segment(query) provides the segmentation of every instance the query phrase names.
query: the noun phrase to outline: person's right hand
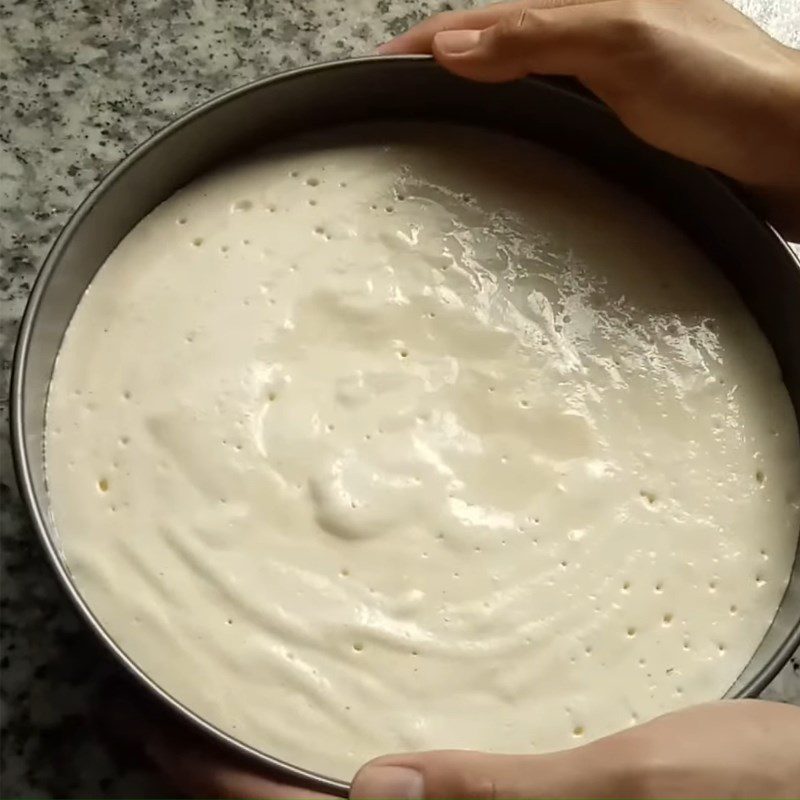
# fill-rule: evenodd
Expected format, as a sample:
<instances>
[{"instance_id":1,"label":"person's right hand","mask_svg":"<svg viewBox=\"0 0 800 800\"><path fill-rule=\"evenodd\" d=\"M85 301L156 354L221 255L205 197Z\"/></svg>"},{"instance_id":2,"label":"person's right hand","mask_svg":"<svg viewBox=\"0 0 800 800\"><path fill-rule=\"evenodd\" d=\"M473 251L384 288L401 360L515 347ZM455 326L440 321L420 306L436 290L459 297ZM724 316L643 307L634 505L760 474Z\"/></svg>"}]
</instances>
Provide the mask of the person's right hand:
<instances>
[{"instance_id":1,"label":"person's right hand","mask_svg":"<svg viewBox=\"0 0 800 800\"><path fill-rule=\"evenodd\" d=\"M767 217L788 236L800 236L800 53L778 43L723 0L523 0L467 11L451 11L436 15L378 49L381 54L433 53L443 67L465 78L487 82L509 81L529 74L574 76L606 103L632 132L656 147L683 158L714 169L744 184L762 205Z\"/></svg>"},{"instance_id":2,"label":"person's right hand","mask_svg":"<svg viewBox=\"0 0 800 800\"><path fill-rule=\"evenodd\" d=\"M382 757L369 763L356 774L350 796L354 800L461 798L512 799L564 798L800 798L800 708L766 701L737 700L712 703L678 711L572 750L540 755L498 755L460 751L443 751Z\"/></svg>"}]
</instances>

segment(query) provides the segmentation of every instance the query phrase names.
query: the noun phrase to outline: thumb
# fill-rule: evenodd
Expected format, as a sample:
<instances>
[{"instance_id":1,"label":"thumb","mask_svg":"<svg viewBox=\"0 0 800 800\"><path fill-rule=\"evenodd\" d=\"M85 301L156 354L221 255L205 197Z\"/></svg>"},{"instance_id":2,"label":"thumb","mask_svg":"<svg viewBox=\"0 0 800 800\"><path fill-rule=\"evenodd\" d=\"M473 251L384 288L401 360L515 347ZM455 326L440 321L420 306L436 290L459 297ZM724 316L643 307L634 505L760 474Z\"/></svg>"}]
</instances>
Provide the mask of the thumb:
<instances>
[{"instance_id":1,"label":"thumb","mask_svg":"<svg viewBox=\"0 0 800 800\"><path fill-rule=\"evenodd\" d=\"M369 762L359 770L353 781L350 794L351 800L375 800L453 798L529 799L542 798L601 797L614 795L614 785L602 774L607 770L588 745L574 750L542 755L511 756L462 751L435 751L382 757Z\"/></svg>"},{"instance_id":2,"label":"thumb","mask_svg":"<svg viewBox=\"0 0 800 800\"><path fill-rule=\"evenodd\" d=\"M434 34L431 51L442 66L461 77L483 82L503 82L518 79L530 74L552 74L569 75L581 78L587 74L596 77L598 72L608 68L609 44L618 37L615 31L623 26L612 24L624 13L624 3L588 1L580 4L540 8L525 6L521 8L511 7L492 25L483 29L445 29Z\"/></svg>"}]
</instances>

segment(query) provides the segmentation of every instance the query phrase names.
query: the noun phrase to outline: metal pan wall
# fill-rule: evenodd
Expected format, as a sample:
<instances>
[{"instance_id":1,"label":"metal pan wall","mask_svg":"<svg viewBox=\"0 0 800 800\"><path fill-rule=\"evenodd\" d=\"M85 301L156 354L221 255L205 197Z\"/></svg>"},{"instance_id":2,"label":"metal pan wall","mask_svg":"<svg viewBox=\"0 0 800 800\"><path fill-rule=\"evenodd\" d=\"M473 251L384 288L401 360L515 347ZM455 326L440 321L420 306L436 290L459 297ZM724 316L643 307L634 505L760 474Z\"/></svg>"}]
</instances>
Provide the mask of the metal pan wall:
<instances>
[{"instance_id":1,"label":"metal pan wall","mask_svg":"<svg viewBox=\"0 0 800 800\"><path fill-rule=\"evenodd\" d=\"M43 452L45 409L50 377L63 334L88 284L115 246L147 213L182 186L217 163L271 140L337 124L380 119L421 119L459 122L498 129L528 138L570 154L653 203L694 239L734 284L774 347L798 418L800 414L800 262L780 237L745 204L734 187L707 171L655 151L631 136L601 104L569 81L526 80L498 87L467 83L444 73L427 57L357 59L305 68L259 81L217 97L184 116L146 142L116 167L80 206L49 253L33 289L20 329L12 381L12 441L20 488L45 551L63 587L86 622L133 675L176 712L228 746L312 788L346 797L348 784L282 762L249 747L204 722L159 689L107 635L81 597L62 558L48 503ZM770 681L800 644L800 562L796 557L788 589L770 630L727 696L756 696Z\"/></svg>"}]
</instances>

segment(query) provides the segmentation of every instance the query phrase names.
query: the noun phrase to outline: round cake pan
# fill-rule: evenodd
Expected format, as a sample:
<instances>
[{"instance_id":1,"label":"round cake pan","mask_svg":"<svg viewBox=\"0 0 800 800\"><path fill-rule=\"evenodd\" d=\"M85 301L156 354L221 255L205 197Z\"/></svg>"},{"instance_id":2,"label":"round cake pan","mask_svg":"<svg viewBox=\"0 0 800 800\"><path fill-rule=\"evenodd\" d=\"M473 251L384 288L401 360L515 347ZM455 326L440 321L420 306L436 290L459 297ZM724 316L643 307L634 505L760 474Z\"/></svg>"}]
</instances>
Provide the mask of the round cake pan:
<instances>
[{"instance_id":1,"label":"round cake pan","mask_svg":"<svg viewBox=\"0 0 800 800\"><path fill-rule=\"evenodd\" d=\"M43 449L46 400L54 362L67 325L92 278L116 245L146 214L182 186L217 163L275 139L356 121L407 119L453 122L492 128L525 137L571 155L652 203L693 239L735 286L774 347L796 412L800 417L800 263L785 242L749 208L736 188L710 172L660 153L631 136L604 106L571 82L530 79L496 87L470 83L448 75L426 57L373 58L312 66L261 80L217 97L177 120L138 148L101 181L69 221L47 257L34 285L20 329L12 379L11 404L13 450L21 492L45 551L65 591L85 621L120 662L156 697L223 745L278 771L284 779L346 797L347 783L313 773L256 750L213 727L159 688L108 635L83 599L62 556L48 500ZM774 621L744 671L726 695L732 697L757 696L800 645L800 564L796 557L788 588Z\"/></svg>"}]
</instances>

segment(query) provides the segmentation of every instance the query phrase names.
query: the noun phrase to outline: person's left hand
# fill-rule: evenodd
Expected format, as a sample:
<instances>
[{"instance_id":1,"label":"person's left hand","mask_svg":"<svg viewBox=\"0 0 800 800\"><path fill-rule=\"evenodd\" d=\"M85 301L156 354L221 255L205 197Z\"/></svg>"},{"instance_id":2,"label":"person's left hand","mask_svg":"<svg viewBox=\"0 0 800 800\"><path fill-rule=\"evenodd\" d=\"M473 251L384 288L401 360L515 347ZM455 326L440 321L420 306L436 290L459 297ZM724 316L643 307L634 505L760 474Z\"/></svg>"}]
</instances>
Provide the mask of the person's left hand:
<instances>
[{"instance_id":1,"label":"person's left hand","mask_svg":"<svg viewBox=\"0 0 800 800\"><path fill-rule=\"evenodd\" d=\"M332 800L331 796L286 783L280 778L253 766L237 760L233 754L225 752L210 743L201 742L193 737L185 735L165 740L160 737L151 740L146 746L146 753L169 782L185 796L193 798L207 798L251 800Z\"/></svg>"},{"instance_id":2,"label":"person's left hand","mask_svg":"<svg viewBox=\"0 0 800 800\"><path fill-rule=\"evenodd\" d=\"M249 800L332 800L332 796L315 792L286 782L283 778L224 748L194 730L163 707L144 695L138 687L130 687L126 684L115 684L106 688L97 712L102 732L122 749L137 748L179 794L186 797Z\"/></svg>"}]
</instances>

